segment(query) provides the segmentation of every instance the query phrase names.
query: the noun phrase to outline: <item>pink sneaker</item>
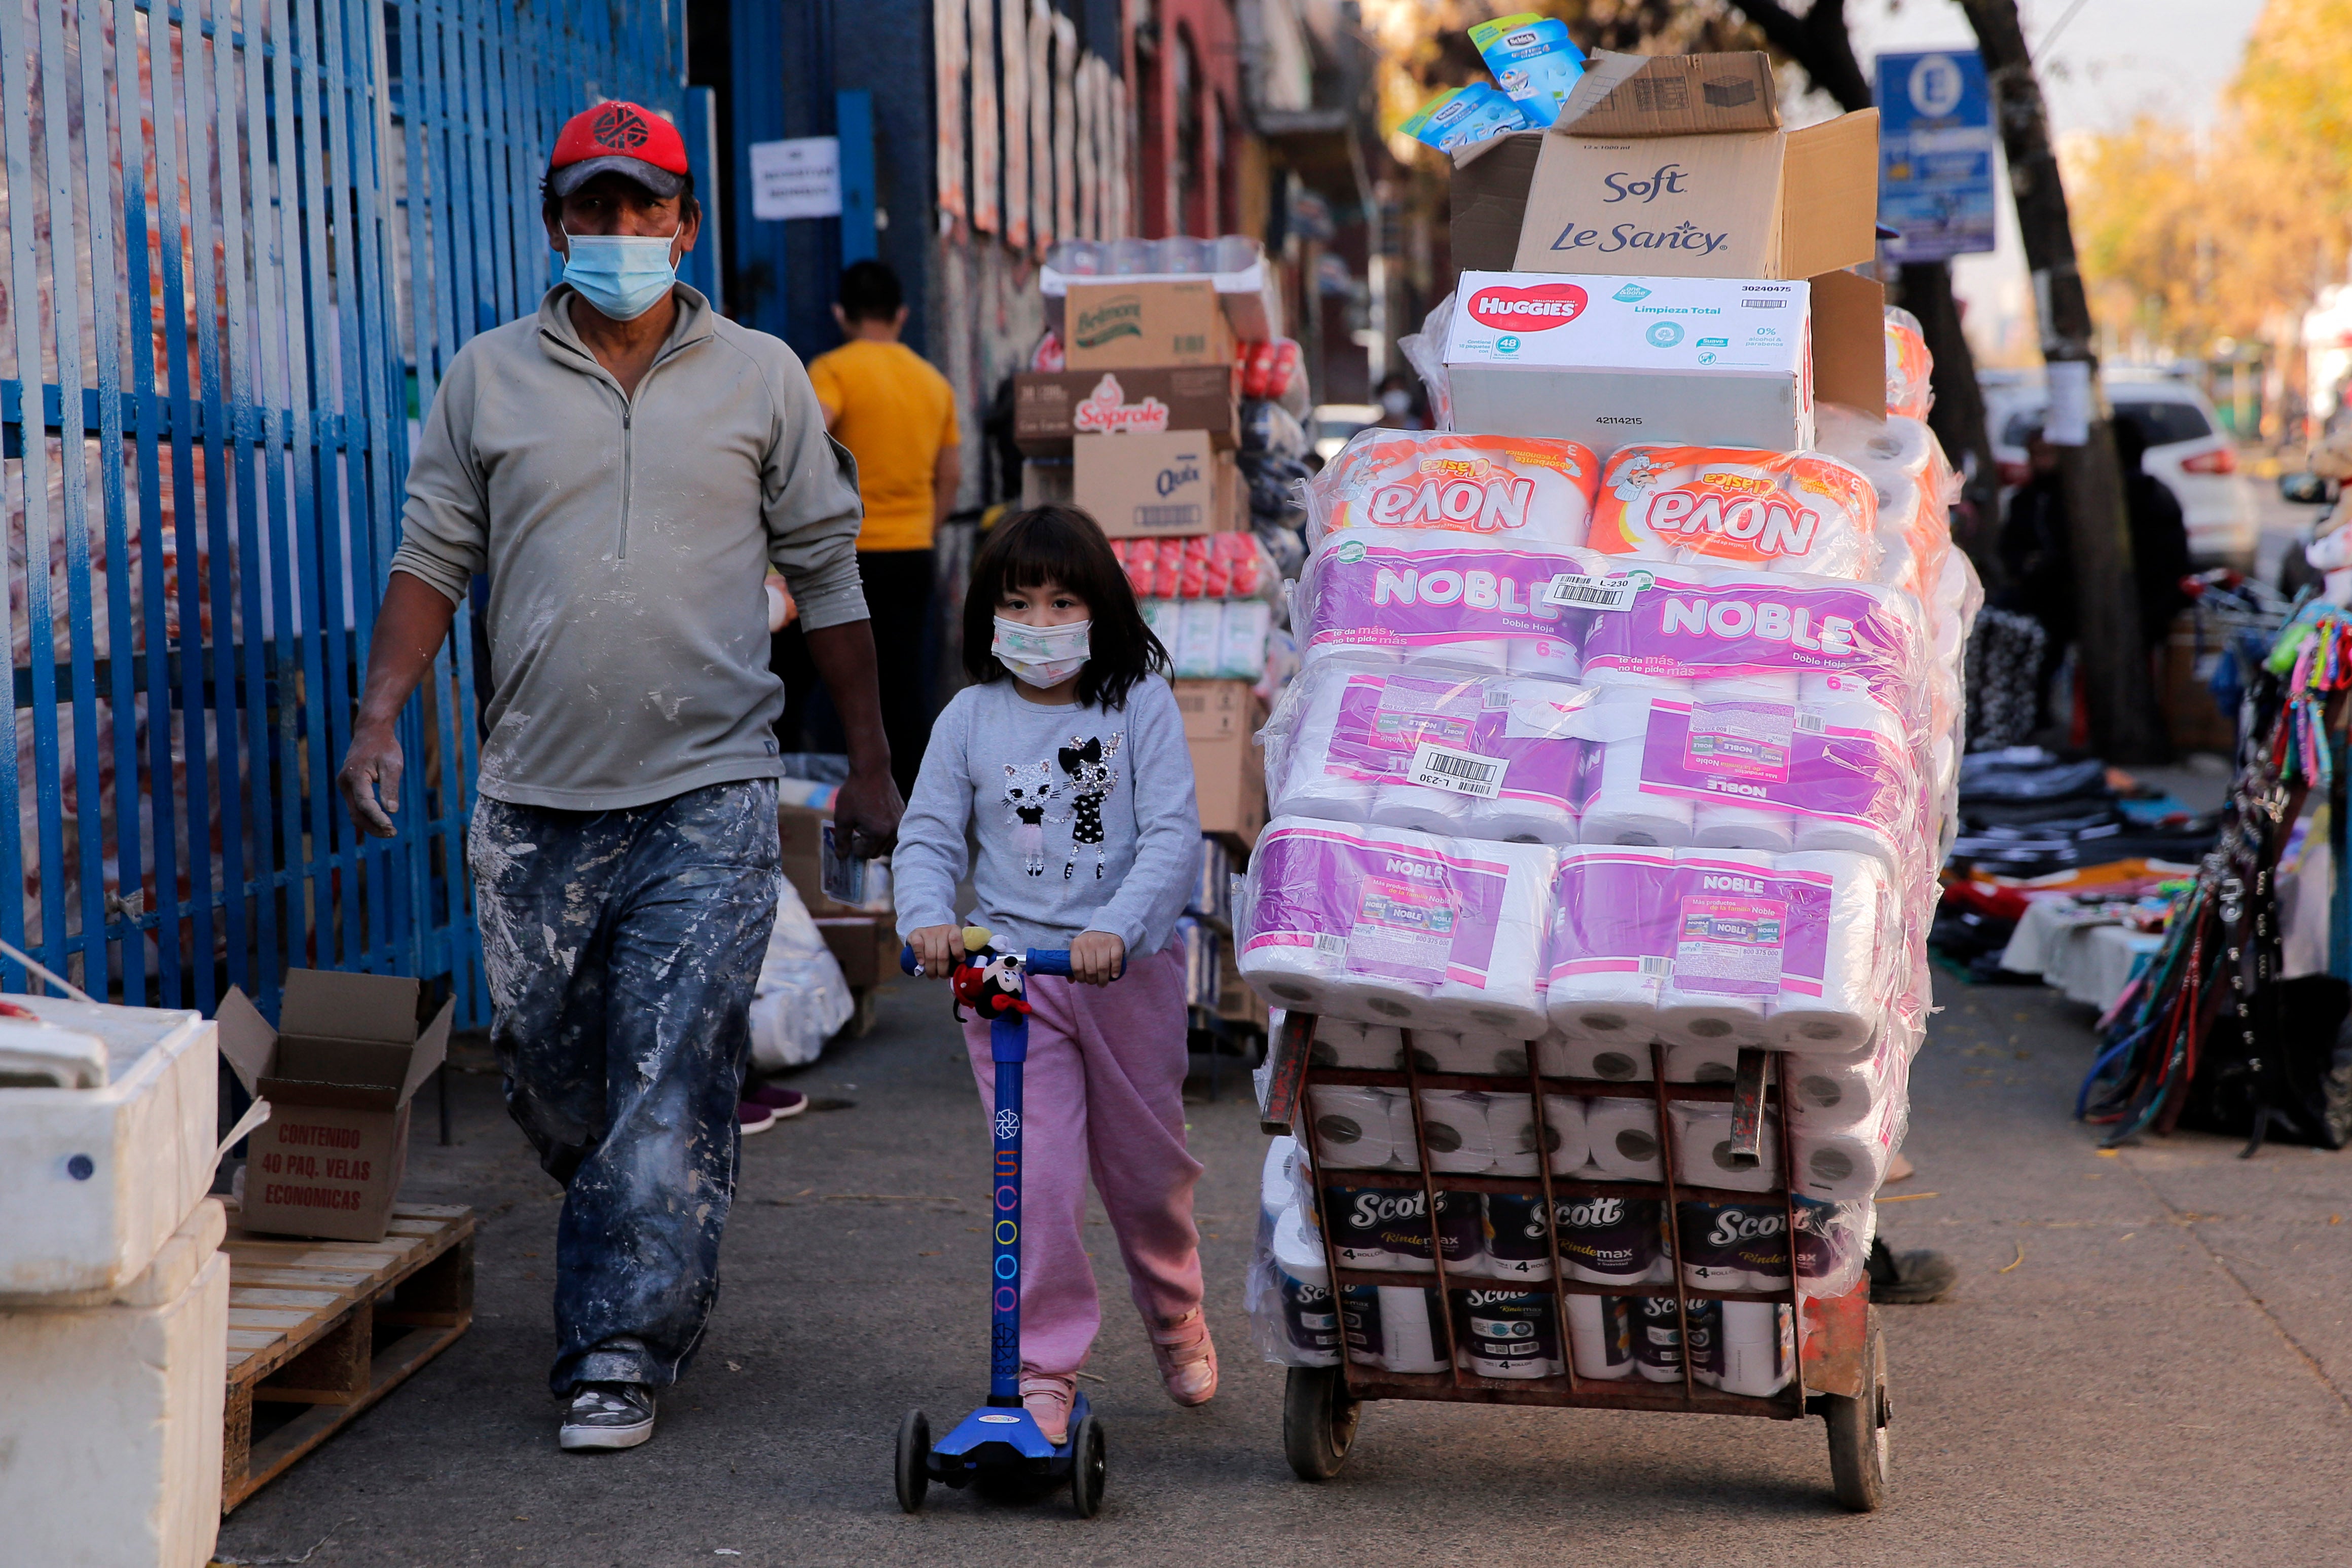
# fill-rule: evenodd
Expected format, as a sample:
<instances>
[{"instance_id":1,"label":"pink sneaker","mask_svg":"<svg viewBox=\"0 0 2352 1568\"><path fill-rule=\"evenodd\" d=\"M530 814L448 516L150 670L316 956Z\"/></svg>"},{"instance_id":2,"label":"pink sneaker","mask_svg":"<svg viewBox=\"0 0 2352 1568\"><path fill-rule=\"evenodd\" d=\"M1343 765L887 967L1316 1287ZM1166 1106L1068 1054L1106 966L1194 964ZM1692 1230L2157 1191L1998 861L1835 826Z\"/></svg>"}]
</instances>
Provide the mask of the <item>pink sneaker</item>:
<instances>
[{"instance_id":1,"label":"pink sneaker","mask_svg":"<svg viewBox=\"0 0 2352 1568\"><path fill-rule=\"evenodd\" d=\"M1024 1367L1019 1386L1023 1403L1047 1441L1058 1446L1066 1440L1069 1414L1075 1393L1075 1377L1045 1374Z\"/></svg>"},{"instance_id":2,"label":"pink sneaker","mask_svg":"<svg viewBox=\"0 0 2352 1568\"><path fill-rule=\"evenodd\" d=\"M1216 1393L1219 1378L1216 1353L1201 1308L1196 1308L1173 1321L1150 1330L1154 1354L1169 1397L1181 1406L1196 1406L1206 1403Z\"/></svg>"}]
</instances>

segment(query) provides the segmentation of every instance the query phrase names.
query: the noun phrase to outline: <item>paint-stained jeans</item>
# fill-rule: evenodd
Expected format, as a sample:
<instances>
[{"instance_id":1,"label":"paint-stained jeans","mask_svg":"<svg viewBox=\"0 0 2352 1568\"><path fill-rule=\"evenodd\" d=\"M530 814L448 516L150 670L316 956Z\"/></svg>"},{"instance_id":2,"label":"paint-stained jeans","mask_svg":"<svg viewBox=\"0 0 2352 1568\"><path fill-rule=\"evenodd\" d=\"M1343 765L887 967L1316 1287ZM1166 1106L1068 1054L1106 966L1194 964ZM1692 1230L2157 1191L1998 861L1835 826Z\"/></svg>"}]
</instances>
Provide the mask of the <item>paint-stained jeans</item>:
<instances>
[{"instance_id":1,"label":"paint-stained jeans","mask_svg":"<svg viewBox=\"0 0 2352 1568\"><path fill-rule=\"evenodd\" d=\"M493 1038L510 1113L567 1192L557 1236L556 1354L550 1383L560 1396L583 1381L670 1385L689 1361L717 1296L719 1244L733 1191L740 1145L736 1112L749 1046L748 1010L774 916L780 873L776 785L761 779L711 786L642 808L583 813L478 800L467 842L494 1015Z\"/></svg>"}]
</instances>

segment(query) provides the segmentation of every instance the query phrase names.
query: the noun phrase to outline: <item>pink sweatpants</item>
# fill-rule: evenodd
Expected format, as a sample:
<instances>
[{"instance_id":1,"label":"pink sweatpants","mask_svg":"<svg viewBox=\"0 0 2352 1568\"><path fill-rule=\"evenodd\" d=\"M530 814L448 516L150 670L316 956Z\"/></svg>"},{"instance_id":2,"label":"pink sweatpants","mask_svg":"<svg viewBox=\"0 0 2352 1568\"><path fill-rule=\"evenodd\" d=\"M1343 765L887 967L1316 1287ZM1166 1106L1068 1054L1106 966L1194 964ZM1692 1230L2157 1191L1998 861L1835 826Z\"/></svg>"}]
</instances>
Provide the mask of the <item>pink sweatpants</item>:
<instances>
[{"instance_id":1,"label":"pink sweatpants","mask_svg":"<svg viewBox=\"0 0 2352 1568\"><path fill-rule=\"evenodd\" d=\"M1088 1168L1117 1237L1135 1303L1149 1324L1186 1313L1202 1303L1202 1285L1192 1193L1202 1168L1185 1150L1181 1092L1187 1049L1181 949L1172 946L1131 963L1120 979L1103 988L1052 977L1033 977L1024 1089L1022 1251L1022 1358L1025 1367L1067 1376L1083 1365L1100 1324L1100 1307L1084 1232ZM984 1106L992 1106L994 1075L988 1023L971 1019L965 1025L967 1046Z\"/></svg>"}]
</instances>

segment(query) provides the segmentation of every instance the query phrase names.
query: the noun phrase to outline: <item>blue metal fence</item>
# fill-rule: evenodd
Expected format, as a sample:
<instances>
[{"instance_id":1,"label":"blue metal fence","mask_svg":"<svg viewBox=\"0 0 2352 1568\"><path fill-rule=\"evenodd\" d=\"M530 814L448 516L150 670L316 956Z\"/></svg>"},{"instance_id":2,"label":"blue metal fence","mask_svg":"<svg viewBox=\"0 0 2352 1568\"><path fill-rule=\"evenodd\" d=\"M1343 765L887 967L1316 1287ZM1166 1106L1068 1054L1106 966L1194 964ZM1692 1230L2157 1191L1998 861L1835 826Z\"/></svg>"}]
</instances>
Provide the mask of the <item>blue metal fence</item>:
<instances>
[{"instance_id":1,"label":"blue metal fence","mask_svg":"<svg viewBox=\"0 0 2352 1568\"><path fill-rule=\"evenodd\" d=\"M15 679L0 742L0 934L98 993L209 1010L226 984L242 985L272 1011L282 970L303 965L447 977L468 1022L486 1015L461 852L473 765L473 678L464 622L402 727L410 770L394 841L357 834L333 788L398 517L411 424L466 338L534 307L552 271L538 217L536 178L562 119L602 96L626 96L674 113L682 104L683 0L591 5L515 0L0 0L0 122L8 264L0 310L0 488L9 535L5 613Z\"/></svg>"}]
</instances>

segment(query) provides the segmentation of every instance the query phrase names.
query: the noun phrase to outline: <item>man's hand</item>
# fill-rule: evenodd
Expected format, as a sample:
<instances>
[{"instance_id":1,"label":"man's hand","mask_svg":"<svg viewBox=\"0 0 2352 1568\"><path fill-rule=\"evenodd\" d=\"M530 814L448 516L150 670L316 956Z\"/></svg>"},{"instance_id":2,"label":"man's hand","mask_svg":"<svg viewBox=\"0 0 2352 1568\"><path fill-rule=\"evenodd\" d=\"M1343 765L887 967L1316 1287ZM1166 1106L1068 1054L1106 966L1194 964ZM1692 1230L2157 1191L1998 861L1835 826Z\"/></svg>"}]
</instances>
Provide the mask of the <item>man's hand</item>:
<instances>
[{"instance_id":1,"label":"man's hand","mask_svg":"<svg viewBox=\"0 0 2352 1568\"><path fill-rule=\"evenodd\" d=\"M893 847L905 806L887 765L854 770L837 793L835 816L837 841L845 841L854 858L870 858L887 855Z\"/></svg>"},{"instance_id":2,"label":"man's hand","mask_svg":"<svg viewBox=\"0 0 2352 1568\"><path fill-rule=\"evenodd\" d=\"M951 924L916 929L907 937L925 977L946 979L951 977L963 954L962 928Z\"/></svg>"},{"instance_id":3,"label":"man's hand","mask_svg":"<svg viewBox=\"0 0 2352 1568\"><path fill-rule=\"evenodd\" d=\"M1125 948L1123 939L1114 935L1090 930L1081 934L1073 941L1070 950L1071 978L1084 984L1106 987L1118 977L1123 969Z\"/></svg>"},{"instance_id":4,"label":"man's hand","mask_svg":"<svg viewBox=\"0 0 2352 1568\"><path fill-rule=\"evenodd\" d=\"M366 725L355 730L338 779L345 801L358 825L370 835L387 839L397 835L391 813L399 810L399 788L404 767L404 754L391 723ZM377 792L380 785L383 803L379 804Z\"/></svg>"}]
</instances>

